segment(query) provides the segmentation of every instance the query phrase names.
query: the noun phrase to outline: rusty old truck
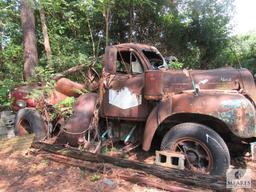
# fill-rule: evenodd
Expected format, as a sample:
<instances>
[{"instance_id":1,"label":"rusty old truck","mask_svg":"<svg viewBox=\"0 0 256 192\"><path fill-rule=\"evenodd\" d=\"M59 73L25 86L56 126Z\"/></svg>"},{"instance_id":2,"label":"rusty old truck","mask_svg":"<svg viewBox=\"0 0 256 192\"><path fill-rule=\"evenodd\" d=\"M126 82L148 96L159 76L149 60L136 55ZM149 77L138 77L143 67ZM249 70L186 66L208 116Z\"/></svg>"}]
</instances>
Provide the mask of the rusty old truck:
<instances>
[{"instance_id":1,"label":"rusty old truck","mask_svg":"<svg viewBox=\"0 0 256 192\"><path fill-rule=\"evenodd\" d=\"M178 154L177 158L184 158L184 168L198 172L221 175L230 167L230 155L228 143L237 142L252 142L256 136L256 113L255 109L256 97L256 90L253 76L247 69L223 68L208 70L170 70L161 54L155 47L142 44L128 43L110 46L105 49L104 62L98 93L87 93L78 98L73 108L74 113L68 120L61 124L59 137L59 141L74 146L82 146L86 148L93 143L97 143L95 149L99 149L104 140L121 141L126 144L140 145L144 151L157 150L157 163L161 165L176 164L168 159ZM36 134L41 134L40 138L50 131L41 123L37 123ZM44 121L43 117L35 117L34 119ZM155 144L156 148L152 149Z\"/></svg>"}]
</instances>

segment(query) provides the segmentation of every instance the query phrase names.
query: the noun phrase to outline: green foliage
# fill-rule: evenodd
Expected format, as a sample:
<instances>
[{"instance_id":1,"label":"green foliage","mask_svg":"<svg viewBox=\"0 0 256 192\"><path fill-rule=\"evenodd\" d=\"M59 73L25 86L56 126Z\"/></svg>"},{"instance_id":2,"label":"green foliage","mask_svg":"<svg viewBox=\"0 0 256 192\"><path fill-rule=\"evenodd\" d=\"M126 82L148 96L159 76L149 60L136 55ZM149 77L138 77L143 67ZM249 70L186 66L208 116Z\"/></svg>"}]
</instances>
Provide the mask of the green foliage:
<instances>
[{"instance_id":1,"label":"green foliage","mask_svg":"<svg viewBox=\"0 0 256 192\"><path fill-rule=\"evenodd\" d=\"M240 35L232 37L227 47L226 48L217 59L218 59L218 62L222 65L227 65L237 67L242 67L247 68L253 72L254 73L256 73L256 65L255 67L256 59L256 33L252 33L250 34L244 35Z\"/></svg>"},{"instance_id":2,"label":"green foliage","mask_svg":"<svg viewBox=\"0 0 256 192\"><path fill-rule=\"evenodd\" d=\"M45 67L45 68L41 66L38 66L37 68L36 66L35 73L31 79L32 82L48 82L52 81L52 76L53 78L54 73L53 69L49 67Z\"/></svg>"},{"instance_id":3,"label":"green foliage","mask_svg":"<svg viewBox=\"0 0 256 192\"><path fill-rule=\"evenodd\" d=\"M0 79L0 106L9 107L11 103L10 98L9 100L9 96L11 89L15 87L15 82L13 80L9 79L6 79L2 81Z\"/></svg>"},{"instance_id":4,"label":"green foliage","mask_svg":"<svg viewBox=\"0 0 256 192\"><path fill-rule=\"evenodd\" d=\"M90 179L92 182L96 182L96 181L100 180L101 176L96 174L95 174L91 176Z\"/></svg>"},{"instance_id":5,"label":"green foliage","mask_svg":"<svg viewBox=\"0 0 256 192\"><path fill-rule=\"evenodd\" d=\"M70 67L84 63L92 56L94 57L103 53L105 44L105 25L106 27L105 12L107 8L110 13L109 24L109 38L110 44L132 41L152 44L158 47L163 54L177 56L185 67L202 68L211 68L217 66L215 62L226 46L229 38L228 33L229 29L228 24L231 14L232 0L225 1L209 0L180 0L175 2L164 0L134 0L130 1L120 0L99 0L95 1L91 0L86 1L80 0L75 1L59 0L54 1L48 0L41 0L36 6L36 25L38 40L38 49L40 60L40 66L44 67L47 66L43 43L43 37L40 24L39 11L40 5L44 8L52 52L52 70L55 72L60 72ZM2 11L6 19L7 27L4 34L11 40L7 43L12 51L6 51L5 58L11 63L6 65L6 69L20 74L19 79L21 79L22 61L21 36L18 5L15 1L2 2L1 7L8 7L7 11ZM10 14L16 19L8 19ZM14 58L18 58L16 65ZM14 65L15 71L10 67ZM12 57L14 54L19 56Z\"/></svg>"},{"instance_id":6,"label":"green foliage","mask_svg":"<svg viewBox=\"0 0 256 192\"><path fill-rule=\"evenodd\" d=\"M171 39L167 43L167 47L169 50L173 50L174 54L182 60L186 67L199 68L203 69L216 67L214 62L215 58L219 55L226 46L229 38L229 29L228 25L231 15L232 1L201 0L194 0L190 1L184 0L179 0L175 7L177 14L169 13L164 16L165 21L167 21L166 33L167 39Z\"/></svg>"},{"instance_id":7,"label":"green foliage","mask_svg":"<svg viewBox=\"0 0 256 192\"><path fill-rule=\"evenodd\" d=\"M73 106L75 102L75 98L73 97L68 97L58 103L54 105L54 107L56 110L57 111L53 114L52 115L52 119L54 119L54 118L57 114L61 114L62 117L67 118L71 116L73 112Z\"/></svg>"},{"instance_id":8,"label":"green foliage","mask_svg":"<svg viewBox=\"0 0 256 192\"><path fill-rule=\"evenodd\" d=\"M21 61L20 58L20 54L22 55L21 47L22 43L22 35L20 25L20 16L19 11L17 8L18 4L17 1L11 0L7 1L0 1L0 19L1 17L0 24L0 62L2 65L7 62L9 63L7 64L14 64Z\"/></svg>"},{"instance_id":9,"label":"green foliage","mask_svg":"<svg viewBox=\"0 0 256 192\"><path fill-rule=\"evenodd\" d=\"M90 35L88 27L88 14L93 12L88 11L89 7L89 1L85 2L81 0L72 2L70 2L63 0L52 1L48 0L45 0L40 2L44 8L46 16L47 21L48 33L50 40L52 52L52 58L53 68L55 72L60 72L68 68L75 66L79 64L83 64L93 52L90 39ZM44 53L43 40L42 36L42 32L39 29L38 33L39 37L40 37L39 42L41 50L39 50L42 54L40 61L42 66L47 66L46 59ZM37 20L40 21L39 17L39 13L37 10L36 15ZM42 28L39 21L38 25L38 29Z\"/></svg>"},{"instance_id":10,"label":"green foliage","mask_svg":"<svg viewBox=\"0 0 256 192\"><path fill-rule=\"evenodd\" d=\"M180 61L174 61L176 62L172 62L168 64L168 67L172 69L182 69L184 67L184 63L178 62Z\"/></svg>"},{"instance_id":11,"label":"green foliage","mask_svg":"<svg viewBox=\"0 0 256 192\"><path fill-rule=\"evenodd\" d=\"M101 148L101 154L110 154L112 152L118 152L118 149L112 146L113 147L105 146Z\"/></svg>"},{"instance_id":12,"label":"green foliage","mask_svg":"<svg viewBox=\"0 0 256 192\"><path fill-rule=\"evenodd\" d=\"M38 101L43 100L51 94L54 89L56 81L52 79L53 74L53 70L52 69L47 67L45 68L39 66L35 68L35 73L32 77L29 82L27 82L28 84L33 83L41 83L42 85L42 87L37 89L35 89L30 93L29 97L34 99Z\"/></svg>"},{"instance_id":13,"label":"green foliage","mask_svg":"<svg viewBox=\"0 0 256 192\"><path fill-rule=\"evenodd\" d=\"M22 59L23 51L21 46L13 43L11 43L7 45L1 53L0 51L0 58L2 62L2 64L0 74L0 80L8 79L12 79L13 81L18 82L22 80Z\"/></svg>"},{"instance_id":14,"label":"green foliage","mask_svg":"<svg viewBox=\"0 0 256 192\"><path fill-rule=\"evenodd\" d=\"M20 28L20 18L19 11L17 8L19 2L12 0L7 1L0 1L0 60L0 106L5 106L5 107L9 106L11 102L8 96L10 92L15 86L18 83L22 80L22 59L23 55L22 44L22 34Z\"/></svg>"},{"instance_id":15,"label":"green foliage","mask_svg":"<svg viewBox=\"0 0 256 192\"><path fill-rule=\"evenodd\" d=\"M91 58L95 58L104 53L106 37L105 27L107 22L109 22L109 44L131 42L147 43L155 46L166 56L173 55L179 58L179 62L172 63L171 67L177 69L184 68L199 68L204 69L225 66L240 66L247 67L254 72L256 72L256 68L254 64L256 59L256 39L255 34L251 34L244 36L238 36L232 37L230 34L229 22L232 17L233 7L233 0L220 1L216 0L180 0L174 1L162 0L87 0L67 1L69 0L43 0L36 1L35 8L37 43L39 59L39 66L32 81L40 81L46 84L46 92L50 91L53 87L54 83L51 79L52 75L77 65L82 64L90 65ZM23 60L22 37L22 33L20 25L20 18L19 1L9 0L0 2L0 69L0 82L7 85L0 88L1 90L0 103L8 103L8 91L14 84L22 83ZM52 59L51 68L47 66L47 62L44 47L44 43L39 14L39 7L44 7L52 54ZM71 79L77 81L83 81L84 77L82 71L80 74L71 76ZM94 67L101 72L102 64L99 60ZM106 9L110 14L109 21L106 21Z\"/></svg>"}]
</instances>

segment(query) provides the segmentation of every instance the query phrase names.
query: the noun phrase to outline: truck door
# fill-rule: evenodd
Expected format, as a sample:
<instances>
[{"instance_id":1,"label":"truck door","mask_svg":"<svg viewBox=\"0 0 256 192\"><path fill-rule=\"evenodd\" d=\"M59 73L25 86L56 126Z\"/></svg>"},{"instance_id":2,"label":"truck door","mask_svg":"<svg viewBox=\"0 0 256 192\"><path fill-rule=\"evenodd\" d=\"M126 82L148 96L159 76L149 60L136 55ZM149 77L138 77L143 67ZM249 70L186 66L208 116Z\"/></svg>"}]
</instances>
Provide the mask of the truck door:
<instances>
[{"instance_id":1,"label":"truck door","mask_svg":"<svg viewBox=\"0 0 256 192\"><path fill-rule=\"evenodd\" d=\"M105 92L103 99L103 113L105 117L132 120L145 120L148 114L148 108L147 101L143 99L144 76L144 69L140 59L136 53L133 49L127 49L125 50L117 50L115 66L115 73L107 75L106 79Z\"/></svg>"}]
</instances>

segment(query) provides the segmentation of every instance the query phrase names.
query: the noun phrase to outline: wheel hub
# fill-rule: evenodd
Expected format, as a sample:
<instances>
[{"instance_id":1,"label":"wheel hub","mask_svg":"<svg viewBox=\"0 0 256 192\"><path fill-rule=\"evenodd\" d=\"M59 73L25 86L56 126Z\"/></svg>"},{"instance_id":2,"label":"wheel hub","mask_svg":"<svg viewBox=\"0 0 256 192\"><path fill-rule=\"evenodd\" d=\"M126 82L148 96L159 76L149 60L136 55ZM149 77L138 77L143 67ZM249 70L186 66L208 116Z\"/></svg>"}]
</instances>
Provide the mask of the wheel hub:
<instances>
[{"instance_id":1,"label":"wheel hub","mask_svg":"<svg viewBox=\"0 0 256 192\"><path fill-rule=\"evenodd\" d=\"M187 151L187 157L192 164L195 164L193 163L198 162L199 157L197 153L193 151Z\"/></svg>"},{"instance_id":2,"label":"wheel hub","mask_svg":"<svg viewBox=\"0 0 256 192\"><path fill-rule=\"evenodd\" d=\"M208 147L202 142L196 139L192 138L182 138L178 140L174 146L173 150L177 152L180 152L184 154L186 158L185 166L189 169L197 172L204 173L209 173L212 167L213 161L211 153Z\"/></svg>"}]
</instances>

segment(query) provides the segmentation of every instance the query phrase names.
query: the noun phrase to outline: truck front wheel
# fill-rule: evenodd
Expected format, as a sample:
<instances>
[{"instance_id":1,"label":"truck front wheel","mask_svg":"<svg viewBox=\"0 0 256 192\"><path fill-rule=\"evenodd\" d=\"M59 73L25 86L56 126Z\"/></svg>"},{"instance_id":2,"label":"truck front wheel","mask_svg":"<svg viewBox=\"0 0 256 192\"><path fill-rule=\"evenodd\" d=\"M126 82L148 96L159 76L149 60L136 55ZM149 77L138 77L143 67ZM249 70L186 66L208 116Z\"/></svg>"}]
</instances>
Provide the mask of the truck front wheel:
<instances>
[{"instance_id":1,"label":"truck front wheel","mask_svg":"<svg viewBox=\"0 0 256 192\"><path fill-rule=\"evenodd\" d=\"M196 172L215 175L224 175L229 167L230 163L230 155L227 146L222 138L214 131L206 126L200 124L194 123L183 123L175 126L167 132L162 141L161 146L161 150L179 152L185 155L185 167L190 170Z\"/></svg>"},{"instance_id":2,"label":"truck front wheel","mask_svg":"<svg viewBox=\"0 0 256 192\"><path fill-rule=\"evenodd\" d=\"M35 135L35 136L34 140L39 141L39 140L43 140L46 136L47 134L46 130L46 126L39 112L34 109L26 108L22 109L20 109L17 114L15 120L15 134L19 136L22 136L28 133L34 133Z\"/></svg>"}]
</instances>

